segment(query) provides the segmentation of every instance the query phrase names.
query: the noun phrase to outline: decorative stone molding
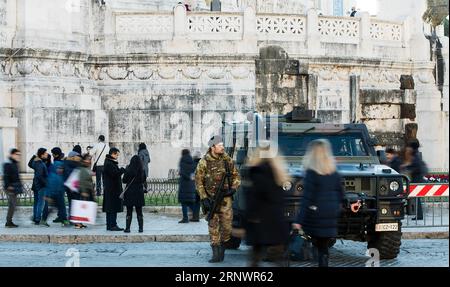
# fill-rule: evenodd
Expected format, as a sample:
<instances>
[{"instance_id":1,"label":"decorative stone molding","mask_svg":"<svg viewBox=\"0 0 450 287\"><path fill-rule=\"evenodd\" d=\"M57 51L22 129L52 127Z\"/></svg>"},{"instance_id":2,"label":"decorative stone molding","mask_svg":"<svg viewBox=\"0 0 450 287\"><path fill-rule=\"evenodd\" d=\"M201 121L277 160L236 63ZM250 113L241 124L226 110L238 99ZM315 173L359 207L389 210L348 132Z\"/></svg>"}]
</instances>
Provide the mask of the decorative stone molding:
<instances>
[{"instance_id":1,"label":"decorative stone molding","mask_svg":"<svg viewBox=\"0 0 450 287\"><path fill-rule=\"evenodd\" d=\"M377 40L396 41L401 41L402 39L402 27L401 25L397 23L393 23L385 21L377 20L372 20L370 27L370 37L373 39Z\"/></svg>"}]
</instances>

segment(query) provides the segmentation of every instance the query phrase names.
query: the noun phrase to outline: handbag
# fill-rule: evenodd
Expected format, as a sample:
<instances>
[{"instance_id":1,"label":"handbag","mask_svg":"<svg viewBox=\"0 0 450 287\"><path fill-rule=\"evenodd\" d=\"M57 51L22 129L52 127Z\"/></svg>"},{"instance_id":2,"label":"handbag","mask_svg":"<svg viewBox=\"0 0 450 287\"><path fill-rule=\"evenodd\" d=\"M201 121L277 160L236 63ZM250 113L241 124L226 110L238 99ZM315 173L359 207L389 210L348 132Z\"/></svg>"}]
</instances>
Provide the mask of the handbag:
<instances>
[{"instance_id":1,"label":"handbag","mask_svg":"<svg viewBox=\"0 0 450 287\"><path fill-rule=\"evenodd\" d=\"M318 255L317 248L314 247L309 236L301 231L295 230L291 234L288 250L288 256L290 260L297 261L306 261L313 260L317 259Z\"/></svg>"},{"instance_id":2,"label":"handbag","mask_svg":"<svg viewBox=\"0 0 450 287\"><path fill-rule=\"evenodd\" d=\"M119 198L123 200L124 199L124 195L126 191L127 191L134 181L136 177L134 177L130 183L129 182L129 186L128 184L125 189L119 196Z\"/></svg>"},{"instance_id":3,"label":"handbag","mask_svg":"<svg viewBox=\"0 0 450 287\"><path fill-rule=\"evenodd\" d=\"M106 147L106 144L105 144L102 150L102 152L101 152L93 166L92 171L95 172L96 172L97 168L97 163L103 152Z\"/></svg>"},{"instance_id":4,"label":"handbag","mask_svg":"<svg viewBox=\"0 0 450 287\"><path fill-rule=\"evenodd\" d=\"M80 174L80 170L77 168L72 171L70 175L65 182L64 185L69 188L72 192L76 192L77 193L79 192Z\"/></svg>"}]
</instances>

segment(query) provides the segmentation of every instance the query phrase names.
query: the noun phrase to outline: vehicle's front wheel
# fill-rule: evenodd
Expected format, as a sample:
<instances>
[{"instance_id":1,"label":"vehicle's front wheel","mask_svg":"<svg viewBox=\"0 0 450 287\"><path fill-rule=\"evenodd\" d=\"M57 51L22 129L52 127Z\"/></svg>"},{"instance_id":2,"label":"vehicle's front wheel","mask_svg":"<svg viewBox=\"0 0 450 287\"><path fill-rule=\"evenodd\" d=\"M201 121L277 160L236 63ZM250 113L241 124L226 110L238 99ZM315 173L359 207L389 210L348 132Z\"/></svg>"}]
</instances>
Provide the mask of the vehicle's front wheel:
<instances>
[{"instance_id":1,"label":"vehicle's front wheel","mask_svg":"<svg viewBox=\"0 0 450 287\"><path fill-rule=\"evenodd\" d=\"M379 232L375 233L373 237L368 244L368 248L375 248L379 251L380 259L393 259L397 257L400 251L402 233L400 229L399 231Z\"/></svg>"}]
</instances>

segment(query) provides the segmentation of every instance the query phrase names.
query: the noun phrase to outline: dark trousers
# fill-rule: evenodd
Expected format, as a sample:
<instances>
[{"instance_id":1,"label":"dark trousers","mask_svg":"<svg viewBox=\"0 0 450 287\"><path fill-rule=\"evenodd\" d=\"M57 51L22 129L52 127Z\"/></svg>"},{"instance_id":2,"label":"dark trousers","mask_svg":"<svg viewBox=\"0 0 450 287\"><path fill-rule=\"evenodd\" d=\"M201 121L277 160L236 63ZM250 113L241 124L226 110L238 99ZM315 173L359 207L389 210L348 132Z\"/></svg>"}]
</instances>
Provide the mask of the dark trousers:
<instances>
[{"instance_id":1,"label":"dark trousers","mask_svg":"<svg viewBox=\"0 0 450 287\"><path fill-rule=\"evenodd\" d=\"M423 215L422 202L421 197L415 197L408 199L408 204L411 206L412 212L413 213L416 220L421 220L423 219Z\"/></svg>"},{"instance_id":2,"label":"dark trousers","mask_svg":"<svg viewBox=\"0 0 450 287\"><path fill-rule=\"evenodd\" d=\"M126 206L126 216L128 217L132 217L133 207L134 206ZM137 216L140 217L144 216L143 215L142 207L135 207Z\"/></svg>"},{"instance_id":3,"label":"dark trousers","mask_svg":"<svg viewBox=\"0 0 450 287\"><path fill-rule=\"evenodd\" d=\"M116 226L117 226L117 212L107 212L106 215L106 219L107 229L110 229Z\"/></svg>"},{"instance_id":4,"label":"dark trousers","mask_svg":"<svg viewBox=\"0 0 450 287\"><path fill-rule=\"evenodd\" d=\"M318 259L319 267L327 267L328 265L329 247L329 243L331 239L332 238L324 238L315 237L312 241L313 245L318 248ZM325 260L325 256L326 258L326 265L324 264Z\"/></svg>"},{"instance_id":5,"label":"dark trousers","mask_svg":"<svg viewBox=\"0 0 450 287\"><path fill-rule=\"evenodd\" d=\"M51 196L51 200L53 200L53 205L56 206L56 207L58 211L58 218L60 218L62 220L67 220L67 212L65 204L64 195L65 194L59 194L52 197ZM45 221L46 221L49 215L52 211L51 204L50 207L43 211L42 219Z\"/></svg>"},{"instance_id":6,"label":"dark trousers","mask_svg":"<svg viewBox=\"0 0 450 287\"><path fill-rule=\"evenodd\" d=\"M104 166L97 166L96 169L96 195L99 196L102 194L103 188L103 176Z\"/></svg>"},{"instance_id":7,"label":"dark trousers","mask_svg":"<svg viewBox=\"0 0 450 287\"><path fill-rule=\"evenodd\" d=\"M17 194L13 193L15 192L9 192L8 190L7 194L8 200L8 208L7 215L6 219L7 223L11 223L16 208L17 202Z\"/></svg>"},{"instance_id":8,"label":"dark trousers","mask_svg":"<svg viewBox=\"0 0 450 287\"><path fill-rule=\"evenodd\" d=\"M188 215L188 208L190 208L192 210L193 214L193 218L198 219L199 217L200 205L199 201L197 204L197 202L195 203L182 203L182 209L183 219L188 220L189 220Z\"/></svg>"}]
</instances>

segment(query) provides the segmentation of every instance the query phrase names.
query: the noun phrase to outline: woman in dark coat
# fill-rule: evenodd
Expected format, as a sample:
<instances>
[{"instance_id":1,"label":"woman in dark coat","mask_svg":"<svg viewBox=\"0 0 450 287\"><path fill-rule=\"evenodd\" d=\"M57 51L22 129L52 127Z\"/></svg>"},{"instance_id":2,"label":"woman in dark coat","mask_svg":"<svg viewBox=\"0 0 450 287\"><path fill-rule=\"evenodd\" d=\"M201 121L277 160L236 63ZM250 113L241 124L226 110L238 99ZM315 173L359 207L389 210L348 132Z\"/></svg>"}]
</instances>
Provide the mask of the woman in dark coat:
<instances>
[{"instance_id":1,"label":"woman in dark coat","mask_svg":"<svg viewBox=\"0 0 450 287\"><path fill-rule=\"evenodd\" d=\"M117 212L123 212L123 208L122 201L119 197L123 190L122 187L122 181L121 177L125 170L124 168L119 168L117 159L118 159L120 152L117 148L111 148L108 155L106 155L104 166L103 181L104 179L104 189L103 210L106 214L107 228L108 231L123 231L123 229L117 226Z\"/></svg>"},{"instance_id":2,"label":"woman in dark coat","mask_svg":"<svg viewBox=\"0 0 450 287\"><path fill-rule=\"evenodd\" d=\"M190 154L190 150L184 149L182 152L182 156L180 160L179 167L179 175L180 173L178 199L182 206L183 219L179 223L189 223L188 212L188 207L194 212L194 205L196 201L196 195L195 184L193 179L194 169L194 162Z\"/></svg>"},{"instance_id":3,"label":"woman in dark coat","mask_svg":"<svg viewBox=\"0 0 450 287\"><path fill-rule=\"evenodd\" d=\"M337 173L334 159L332 155L329 142L325 140L314 140L309 146L304 161L305 176L304 179L304 193L301 200L300 211L297 219L293 226L294 230L302 228L305 233L313 238L312 243L318 248L319 258L319 267L328 267L328 250L329 242L337 236L338 219L340 215L341 205L344 194L340 175Z\"/></svg>"},{"instance_id":4,"label":"woman in dark coat","mask_svg":"<svg viewBox=\"0 0 450 287\"><path fill-rule=\"evenodd\" d=\"M289 180L284 163L280 157L262 158L260 155L262 151L268 148L268 144L265 149L257 150L249 161L247 173L250 185L246 191L246 243L253 246L252 255L251 266L255 267L257 266L264 248L273 247L281 247L287 244L289 233L289 226L284 217L284 193L282 188L283 184ZM275 254L275 260L282 260L282 253ZM280 250L283 248L271 248L274 250Z\"/></svg>"},{"instance_id":5,"label":"woman in dark coat","mask_svg":"<svg viewBox=\"0 0 450 287\"><path fill-rule=\"evenodd\" d=\"M131 158L130 164L127 167L123 177L123 181L126 185L124 195L124 204L127 210L126 221L126 227L124 232L129 233L132 220L133 207L137 208L136 209L137 217L139 228L139 232L143 232L143 217L142 208L145 204L144 195L144 183L146 180L145 174L140 157L136 155Z\"/></svg>"}]
</instances>

